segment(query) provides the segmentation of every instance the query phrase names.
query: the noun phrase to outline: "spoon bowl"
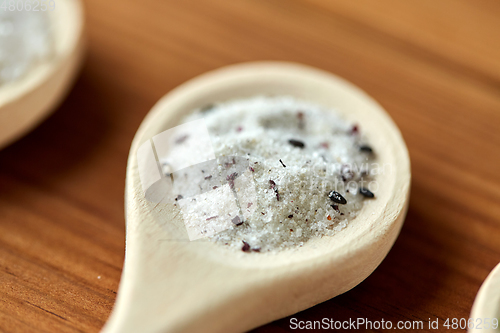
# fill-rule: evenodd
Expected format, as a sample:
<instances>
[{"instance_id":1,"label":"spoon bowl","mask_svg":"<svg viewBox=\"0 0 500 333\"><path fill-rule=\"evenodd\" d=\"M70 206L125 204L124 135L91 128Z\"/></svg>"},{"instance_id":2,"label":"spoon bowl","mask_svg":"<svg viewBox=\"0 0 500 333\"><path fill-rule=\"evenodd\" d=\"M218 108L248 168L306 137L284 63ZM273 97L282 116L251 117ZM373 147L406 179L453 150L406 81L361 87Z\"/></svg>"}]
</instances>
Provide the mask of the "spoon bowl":
<instances>
[{"instance_id":1,"label":"spoon bowl","mask_svg":"<svg viewBox=\"0 0 500 333\"><path fill-rule=\"evenodd\" d=\"M472 307L470 317L473 321L468 327L468 333L475 333L481 332L486 333L494 333L500 331L500 262L490 273L481 286L477 294Z\"/></svg>"},{"instance_id":2,"label":"spoon bowl","mask_svg":"<svg viewBox=\"0 0 500 333\"><path fill-rule=\"evenodd\" d=\"M247 330L305 309L349 290L369 276L385 257L399 234L407 209L410 183L410 165L407 149L399 131L391 119L375 101L353 85L329 73L303 65L281 62L256 62L229 66L203 75L188 82L173 90L158 102L142 123L133 141L128 161L126 185L126 251L125 262L115 307L102 332L237 332ZM377 161L388 169L377 176L378 188L376 200L367 200L359 214L347 227L335 235L310 240L301 247L285 250L278 253L247 253L231 250L211 241L190 241L181 235L185 232L178 208L171 203L153 203L145 199L138 168L137 152L141 145L156 135L179 124L180 119L194 109L216 102L251 97L256 95L288 95L336 110L349 121L358 123L377 153Z\"/></svg>"},{"instance_id":3,"label":"spoon bowl","mask_svg":"<svg viewBox=\"0 0 500 333\"><path fill-rule=\"evenodd\" d=\"M6 83L0 87L0 149L4 147L20 137L37 125L56 107L68 91L82 61L84 49L83 27L84 29L83 8L80 0L57 0L54 11L48 11L50 26L53 37L53 55L47 60L31 69L20 78L12 82Z\"/></svg>"}]
</instances>

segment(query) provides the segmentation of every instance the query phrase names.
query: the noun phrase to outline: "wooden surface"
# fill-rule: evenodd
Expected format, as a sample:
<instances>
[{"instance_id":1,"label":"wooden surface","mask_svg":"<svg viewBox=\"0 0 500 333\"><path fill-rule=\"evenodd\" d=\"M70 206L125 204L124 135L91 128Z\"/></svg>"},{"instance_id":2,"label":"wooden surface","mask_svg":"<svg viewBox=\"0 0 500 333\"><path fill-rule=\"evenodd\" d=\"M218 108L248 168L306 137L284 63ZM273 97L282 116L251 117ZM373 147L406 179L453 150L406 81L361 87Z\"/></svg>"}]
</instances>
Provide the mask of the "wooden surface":
<instances>
[{"instance_id":1,"label":"wooden surface","mask_svg":"<svg viewBox=\"0 0 500 333\"><path fill-rule=\"evenodd\" d=\"M113 306L124 257L124 238L123 195L126 161L131 141L143 117L161 96L184 81L208 70L236 62L267 59L297 61L336 73L363 88L384 106L399 126L407 143L412 161L413 178L409 213L401 234L385 261L368 279L348 293L293 316L301 320L320 320L325 317L340 320L363 318L371 320L429 320L468 317L476 292L489 271L500 261L500 77L500 3L496 0L467 1L463 0L355 0L299 0L173 1L90 0L86 2L90 48L81 76L67 99L52 117L26 137L0 152L0 332L96 332L102 327ZM289 332L289 317L260 328L256 332Z\"/></svg>"}]
</instances>

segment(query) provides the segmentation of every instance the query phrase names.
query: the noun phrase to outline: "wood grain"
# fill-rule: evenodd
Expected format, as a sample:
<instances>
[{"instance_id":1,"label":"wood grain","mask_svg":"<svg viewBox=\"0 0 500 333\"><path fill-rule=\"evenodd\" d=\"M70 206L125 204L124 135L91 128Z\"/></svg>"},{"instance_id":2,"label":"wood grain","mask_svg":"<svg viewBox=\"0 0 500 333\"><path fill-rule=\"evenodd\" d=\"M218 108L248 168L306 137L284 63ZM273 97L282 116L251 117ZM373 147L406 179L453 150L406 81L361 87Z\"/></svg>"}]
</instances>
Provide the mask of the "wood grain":
<instances>
[{"instance_id":1,"label":"wood grain","mask_svg":"<svg viewBox=\"0 0 500 333\"><path fill-rule=\"evenodd\" d=\"M300 320L366 318L372 320L429 320L468 317L477 290L488 273L500 260L500 132L500 20L500 2L493 0L423 0L333 1L319 0L195 0L175 1L87 0L86 5L90 48L81 76L69 96L53 116L26 137L0 152L0 332L96 332L102 327L112 308L121 272L124 253L123 195L126 161L131 141L143 117L161 96L184 81L208 70L236 62L267 59L297 61L336 73L363 88L383 105L399 126L408 145L412 162L413 180L409 213L401 234L385 261L370 277L352 291L294 316ZM254 330L258 332L288 332L290 317Z\"/></svg>"}]
</instances>

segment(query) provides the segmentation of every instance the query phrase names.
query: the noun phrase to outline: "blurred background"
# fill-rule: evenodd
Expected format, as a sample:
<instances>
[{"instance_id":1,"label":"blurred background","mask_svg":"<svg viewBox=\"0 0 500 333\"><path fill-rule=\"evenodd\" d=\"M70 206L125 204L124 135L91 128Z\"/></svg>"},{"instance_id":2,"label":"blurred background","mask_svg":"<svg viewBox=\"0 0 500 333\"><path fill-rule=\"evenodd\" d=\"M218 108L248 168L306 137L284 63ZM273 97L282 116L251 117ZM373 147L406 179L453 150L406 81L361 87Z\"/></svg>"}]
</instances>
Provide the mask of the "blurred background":
<instances>
[{"instance_id":1,"label":"blurred background","mask_svg":"<svg viewBox=\"0 0 500 333\"><path fill-rule=\"evenodd\" d=\"M370 320L430 320L452 318L468 318L475 295L488 273L500 261L500 100L500 2L496 0L353 0L144 0L84 0L88 48L84 65L73 89L54 114L28 135L0 151L0 332L98 332L112 310L123 264L125 232L123 199L126 163L131 141L143 118L160 97L190 78L225 65L254 60L282 60L300 62L332 72L356 84L382 104L400 128L410 151L413 177L409 213L399 238L383 264L365 281L347 293L293 316L299 320L366 318ZM289 332L290 317L258 328L253 332Z\"/></svg>"}]
</instances>

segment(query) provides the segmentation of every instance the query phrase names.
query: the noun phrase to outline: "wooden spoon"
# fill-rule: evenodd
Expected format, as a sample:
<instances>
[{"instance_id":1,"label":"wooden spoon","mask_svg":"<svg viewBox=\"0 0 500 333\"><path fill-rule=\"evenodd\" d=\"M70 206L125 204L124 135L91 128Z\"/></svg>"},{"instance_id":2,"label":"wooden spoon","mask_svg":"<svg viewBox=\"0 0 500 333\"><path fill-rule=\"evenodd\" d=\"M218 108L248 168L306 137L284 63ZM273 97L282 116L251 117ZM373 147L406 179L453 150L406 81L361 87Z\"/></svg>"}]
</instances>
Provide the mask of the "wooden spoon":
<instances>
[{"instance_id":1,"label":"wooden spoon","mask_svg":"<svg viewBox=\"0 0 500 333\"><path fill-rule=\"evenodd\" d=\"M471 322L467 322L468 332L473 333L481 332L486 333L494 333L500 331L500 262L490 273L480 288L473 305L470 316Z\"/></svg>"},{"instance_id":2,"label":"wooden spoon","mask_svg":"<svg viewBox=\"0 0 500 333\"><path fill-rule=\"evenodd\" d=\"M83 58L84 44L83 31L84 23L82 3L78 0L57 0L54 11L48 11L54 43L54 53L51 59L30 70L21 78L0 87L0 149L17 139L37 125L57 106L69 89Z\"/></svg>"},{"instance_id":3,"label":"wooden spoon","mask_svg":"<svg viewBox=\"0 0 500 333\"><path fill-rule=\"evenodd\" d=\"M323 71L297 64L280 62L258 62L230 66L200 76L180 86L161 99L144 120L133 141L128 161L126 185L126 252L124 268L115 307L102 332L237 332L247 330L305 309L349 290L369 276L385 257L399 233L407 210L410 184L410 165L407 149L399 131L391 119L375 101L350 83ZM358 123L377 153L378 162L388 167L387 171L376 177L380 186L375 200L367 200L358 217L351 221L346 228L334 236L311 240L302 247L276 253L248 253L233 251L210 241L190 241L182 235L186 233L178 208L171 203L154 203L146 200L140 180L137 155L138 149L153 136L177 125L182 116L194 109L214 102L247 97L257 95L290 95L338 110L345 118ZM153 167L151 173L160 173Z\"/></svg>"}]
</instances>

